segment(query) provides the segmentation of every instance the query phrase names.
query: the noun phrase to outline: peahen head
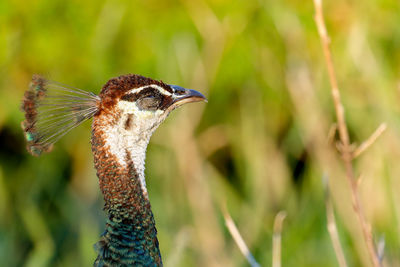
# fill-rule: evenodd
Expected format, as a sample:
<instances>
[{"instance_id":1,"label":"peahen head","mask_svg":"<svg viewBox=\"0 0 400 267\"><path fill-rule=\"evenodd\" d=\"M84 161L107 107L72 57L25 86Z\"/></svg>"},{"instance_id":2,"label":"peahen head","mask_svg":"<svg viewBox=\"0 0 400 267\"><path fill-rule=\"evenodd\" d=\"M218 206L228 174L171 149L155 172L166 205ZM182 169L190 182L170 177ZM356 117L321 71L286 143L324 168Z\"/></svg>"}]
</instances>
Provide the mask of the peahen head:
<instances>
[{"instance_id":1,"label":"peahen head","mask_svg":"<svg viewBox=\"0 0 400 267\"><path fill-rule=\"evenodd\" d=\"M202 94L194 90L186 89L179 86L165 84L165 83L141 76L137 75L124 75L110 80L105 84L100 94L99 112L98 115L108 117L110 115L115 118L121 133L133 132L134 134L151 132L161 124L172 110L180 106L185 103L207 100Z\"/></svg>"},{"instance_id":2,"label":"peahen head","mask_svg":"<svg viewBox=\"0 0 400 267\"><path fill-rule=\"evenodd\" d=\"M47 152L51 150L54 143L70 130L76 127L84 121L93 117L96 123L105 128L111 128L123 139L127 136L133 136L140 140L150 135L165 119L171 111L185 103L201 101L207 101L205 97L197 91L171 85L135 74L129 74L110 79L103 87L99 95L63 84L45 79L38 75L34 75L29 89L25 93L22 109L25 113L25 120L22 124L28 144L28 151L35 156L40 155L43 151Z\"/></svg>"}]
</instances>

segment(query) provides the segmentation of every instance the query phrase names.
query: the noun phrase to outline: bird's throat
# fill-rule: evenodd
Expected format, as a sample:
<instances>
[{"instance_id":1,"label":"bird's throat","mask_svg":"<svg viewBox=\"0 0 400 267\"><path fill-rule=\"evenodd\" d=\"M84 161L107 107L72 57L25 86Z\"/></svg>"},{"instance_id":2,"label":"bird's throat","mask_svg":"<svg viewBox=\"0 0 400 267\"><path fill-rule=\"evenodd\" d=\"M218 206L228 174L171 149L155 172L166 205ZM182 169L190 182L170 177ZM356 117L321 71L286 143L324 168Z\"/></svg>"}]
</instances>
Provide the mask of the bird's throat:
<instances>
[{"instance_id":1,"label":"bird's throat","mask_svg":"<svg viewBox=\"0 0 400 267\"><path fill-rule=\"evenodd\" d=\"M96 244L99 255L96 261L97 265L106 264L122 266L125 265L162 266L158 244L157 233L144 179L144 159L147 142L143 143L138 143L136 148L134 143L130 143L128 147L121 145L119 148L125 151L119 151L119 155L115 155L116 147L110 147L116 140L109 140L110 131L104 131L104 125L100 125L94 119L92 129L92 149L94 157L94 162L99 180L100 188L103 194L105 202L105 210L108 216L106 230L102 236L100 241ZM123 161L120 159L123 154Z\"/></svg>"}]
</instances>

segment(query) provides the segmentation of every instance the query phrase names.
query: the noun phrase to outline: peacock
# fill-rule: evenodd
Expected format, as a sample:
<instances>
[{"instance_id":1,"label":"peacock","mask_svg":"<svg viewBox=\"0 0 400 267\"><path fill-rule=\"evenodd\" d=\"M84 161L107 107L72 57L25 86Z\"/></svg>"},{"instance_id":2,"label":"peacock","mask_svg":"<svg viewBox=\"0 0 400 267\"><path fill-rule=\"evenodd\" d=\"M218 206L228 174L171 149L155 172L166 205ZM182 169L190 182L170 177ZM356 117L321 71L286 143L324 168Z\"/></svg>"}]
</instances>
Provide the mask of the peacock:
<instances>
[{"instance_id":1,"label":"peacock","mask_svg":"<svg viewBox=\"0 0 400 267\"><path fill-rule=\"evenodd\" d=\"M207 101L205 96L197 91L169 84L134 74L129 74L110 79L103 87L99 95L53 81L48 80L38 75L34 75L29 88L25 93L22 105L25 117L22 125L27 142L27 150L33 155L38 156L42 153L51 151L53 144L69 131L88 119L93 118L92 125L91 146L100 187L105 202L104 207L107 217L105 230L100 239L95 245L97 256L93 266L162 266L162 262L155 223L146 186L145 173L144 175L146 151L151 135L174 109L186 103Z\"/></svg>"}]
</instances>

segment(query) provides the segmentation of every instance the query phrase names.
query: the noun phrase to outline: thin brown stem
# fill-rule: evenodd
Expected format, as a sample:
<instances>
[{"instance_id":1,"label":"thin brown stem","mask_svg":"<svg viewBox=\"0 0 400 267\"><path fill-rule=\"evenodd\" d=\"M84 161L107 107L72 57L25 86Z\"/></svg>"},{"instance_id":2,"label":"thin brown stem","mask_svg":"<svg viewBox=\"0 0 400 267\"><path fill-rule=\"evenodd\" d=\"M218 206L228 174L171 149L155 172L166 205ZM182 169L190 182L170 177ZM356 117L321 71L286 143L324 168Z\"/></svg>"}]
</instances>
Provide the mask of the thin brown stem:
<instances>
[{"instance_id":1,"label":"thin brown stem","mask_svg":"<svg viewBox=\"0 0 400 267\"><path fill-rule=\"evenodd\" d=\"M337 119L339 134L341 142L341 153L346 172L346 176L350 186L351 191L353 208L357 216L363 235L368 251L369 255L374 266L377 267L382 266L378 258L373 242L371 230L368 223L366 221L358 194L357 180L355 178L354 171L352 163L353 157L350 145L350 141L347 126L345 121L344 108L342 104L334 67L333 65L331 52L329 46L330 42L324 20L322 5L322 0L314 0L314 4L316 12L315 19L318 30L320 36L327 68L331 87L331 92L333 99Z\"/></svg>"},{"instance_id":2,"label":"thin brown stem","mask_svg":"<svg viewBox=\"0 0 400 267\"><path fill-rule=\"evenodd\" d=\"M387 127L386 123L382 123L369 138L365 141L353 151L353 159L357 158L360 155L372 145L386 129Z\"/></svg>"},{"instance_id":3,"label":"thin brown stem","mask_svg":"<svg viewBox=\"0 0 400 267\"><path fill-rule=\"evenodd\" d=\"M281 267L281 236L283 224L283 222L286 217L286 212L284 211L280 211L276 216L274 222L273 242L273 246L272 251L273 249L272 256L272 267Z\"/></svg>"},{"instance_id":4,"label":"thin brown stem","mask_svg":"<svg viewBox=\"0 0 400 267\"><path fill-rule=\"evenodd\" d=\"M343 250L341 245L337 228L336 223L333 206L332 201L329 195L328 195L326 199L326 206L327 226L328 230L338 262L340 267L346 267L348 266L346 262Z\"/></svg>"},{"instance_id":5,"label":"thin brown stem","mask_svg":"<svg viewBox=\"0 0 400 267\"><path fill-rule=\"evenodd\" d=\"M239 248L241 252L245 257L250 265L250 266L255 267L260 267L260 265L255 259L251 253L242 237L233 220L227 210L225 206L222 206L222 210L225 222L226 225L232 237Z\"/></svg>"}]
</instances>

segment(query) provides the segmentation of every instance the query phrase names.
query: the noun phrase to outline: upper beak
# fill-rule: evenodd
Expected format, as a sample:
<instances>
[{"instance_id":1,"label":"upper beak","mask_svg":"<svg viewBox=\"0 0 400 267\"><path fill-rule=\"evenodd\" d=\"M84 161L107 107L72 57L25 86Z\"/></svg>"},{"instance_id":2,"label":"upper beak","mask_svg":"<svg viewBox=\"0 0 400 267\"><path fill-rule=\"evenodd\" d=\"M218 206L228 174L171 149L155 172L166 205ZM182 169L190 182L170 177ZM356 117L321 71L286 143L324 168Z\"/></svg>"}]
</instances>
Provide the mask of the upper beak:
<instances>
[{"instance_id":1,"label":"upper beak","mask_svg":"<svg viewBox=\"0 0 400 267\"><path fill-rule=\"evenodd\" d=\"M178 86L174 85L170 85L170 87L174 90L173 97L173 106L177 107L186 103L197 102L201 101L208 102L206 97L202 94L196 90L188 89Z\"/></svg>"}]
</instances>

